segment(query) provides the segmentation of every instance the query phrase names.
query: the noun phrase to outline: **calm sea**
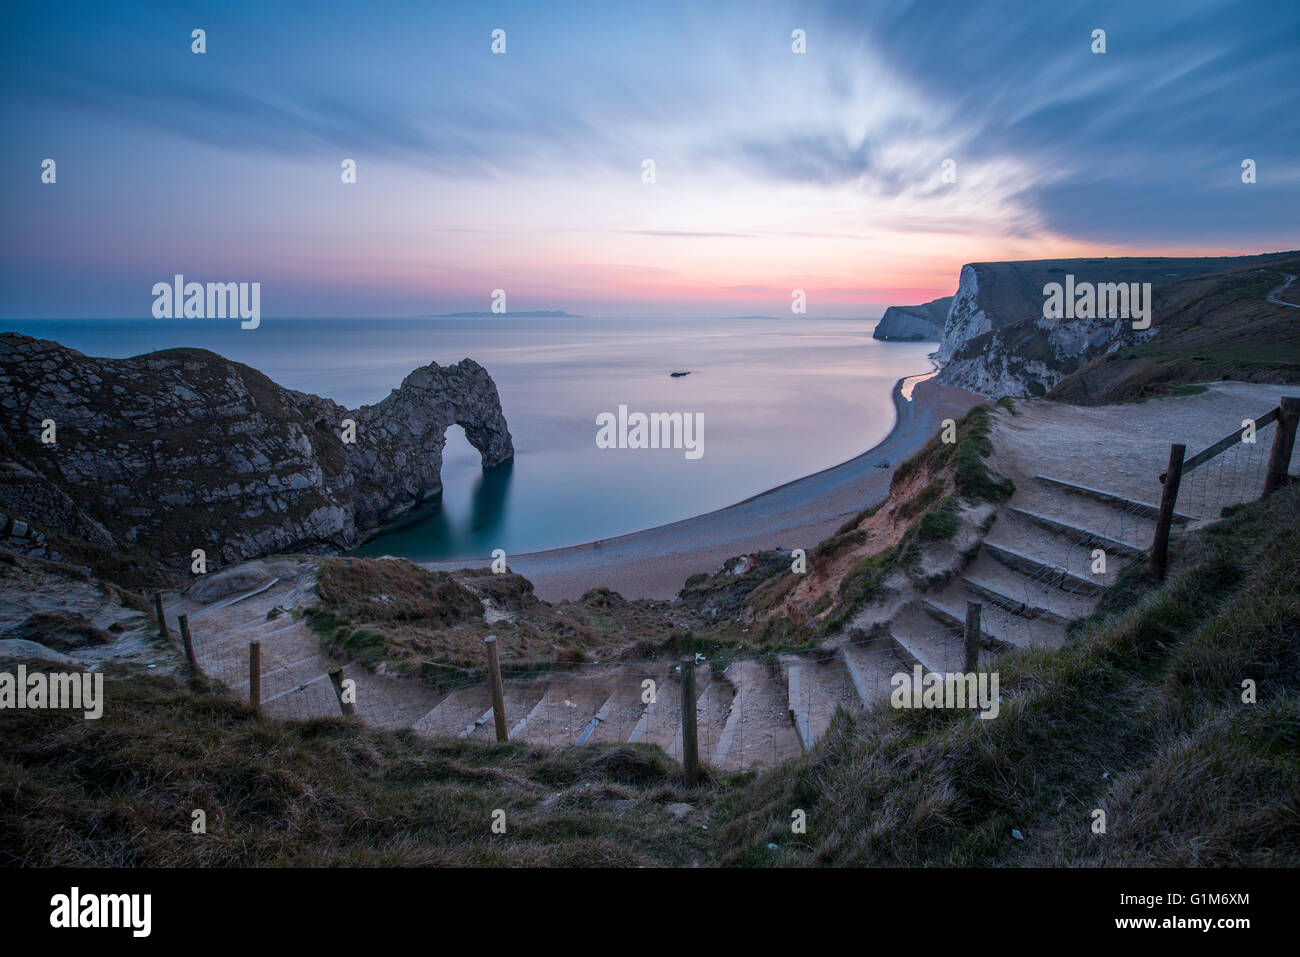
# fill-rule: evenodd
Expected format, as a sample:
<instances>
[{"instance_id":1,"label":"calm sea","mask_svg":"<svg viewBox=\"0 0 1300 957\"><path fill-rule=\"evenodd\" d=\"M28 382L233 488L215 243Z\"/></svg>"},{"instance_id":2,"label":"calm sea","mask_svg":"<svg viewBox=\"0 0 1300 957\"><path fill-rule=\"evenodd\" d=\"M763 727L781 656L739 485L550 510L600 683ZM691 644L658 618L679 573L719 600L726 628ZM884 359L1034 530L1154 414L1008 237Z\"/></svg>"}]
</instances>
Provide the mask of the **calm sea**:
<instances>
[{"instance_id":1,"label":"calm sea","mask_svg":"<svg viewBox=\"0 0 1300 957\"><path fill-rule=\"evenodd\" d=\"M849 459L881 440L893 426L892 385L902 376L926 372L933 343L884 343L871 338L874 320L565 319L266 320L254 331L221 320L77 320L0 322L0 329L53 339L88 354L121 358L176 345L207 348L259 369L284 386L327 396L351 408L381 400L415 367L433 360L445 365L468 355L484 365L497 383L517 453L513 466L485 473L459 427L450 428L442 472L442 503L363 547L361 554L396 554L419 560L483 557L499 547L512 554L602 539L700 514ZM596 416L622 406L630 411L704 413L703 456L688 460L681 449L597 449Z\"/></svg>"}]
</instances>

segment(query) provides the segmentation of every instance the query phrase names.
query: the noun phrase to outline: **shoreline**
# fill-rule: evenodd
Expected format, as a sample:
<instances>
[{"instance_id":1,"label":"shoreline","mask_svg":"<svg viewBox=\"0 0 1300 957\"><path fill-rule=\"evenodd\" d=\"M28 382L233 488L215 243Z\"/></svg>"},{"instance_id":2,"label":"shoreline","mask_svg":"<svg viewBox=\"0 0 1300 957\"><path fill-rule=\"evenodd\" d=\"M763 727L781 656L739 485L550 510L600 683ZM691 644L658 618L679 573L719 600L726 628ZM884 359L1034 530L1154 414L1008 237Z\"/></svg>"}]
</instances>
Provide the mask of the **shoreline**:
<instances>
[{"instance_id":1,"label":"shoreline","mask_svg":"<svg viewBox=\"0 0 1300 957\"><path fill-rule=\"evenodd\" d=\"M845 462L766 490L734 504L692 517L603 540L506 557L510 570L531 580L537 596L547 601L576 600L592 588L606 587L629 599L671 599L692 574L715 571L725 560L746 553L777 548L812 548L859 511L886 498L894 469L923 446L937 432L944 418L958 418L987 398L934 381L936 370L899 378L892 391L896 419L890 432L876 445ZM486 564L489 560L458 559L417 563L425 569L447 571ZM913 388L911 401L903 396L904 384L925 375Z\"/></svg>"}]
</instances>

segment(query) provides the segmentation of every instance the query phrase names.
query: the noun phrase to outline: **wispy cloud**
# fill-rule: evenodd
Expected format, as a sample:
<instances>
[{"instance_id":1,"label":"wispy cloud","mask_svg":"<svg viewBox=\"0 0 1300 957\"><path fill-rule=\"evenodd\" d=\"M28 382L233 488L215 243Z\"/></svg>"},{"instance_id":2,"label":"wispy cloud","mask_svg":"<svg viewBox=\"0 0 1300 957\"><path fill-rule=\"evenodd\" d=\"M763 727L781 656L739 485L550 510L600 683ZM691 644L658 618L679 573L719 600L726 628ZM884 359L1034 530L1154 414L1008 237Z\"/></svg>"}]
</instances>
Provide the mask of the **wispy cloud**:
<instances>
[{"instance_id":1,"label":"wispy cloud","mask_svg":"<svg viewBox=\"0 0 1300 957\"><path fill-rule=\"evenodd\" d=\"M786 6L733 3L594 10L587 4L450 9L413 3L368 10L325 2L312 10L236 5L200 14L165 5L16 8L0 33L0 118L9 136L0 174L27 185L0 197L0 213L13 227L3 244L0 283L24 304L49 294L51 272L80 257L85 272L120 270L124 293L177 258L252 264L297 276L327 262L331 284L352 276L368 297L394 274L402 281L393 303L444 294L478 297L482 284L514 281L572 296L588 282L631 298L775 291L786 278L819 276L827 296L888 287L878 272L910 273L920 260L937 276L952 276L961 259L1057 253L1066 248L1260 248L1296 244L1293 210L1300 206L1300 119L1292 100L1300 63L1300 6L1290 0L1174 0L1136 4L1072 2L1013 5L975 0L829 2ZM56 194L36 189L31 162L55 151L72 163ZM363 173L354 192L332 189L341 157L359 158ZM190 54L188 30L201 21L209 30L209 53ZM1259 163L1259 183L1243 188L1237 170L1246 156ZM488 30L506 28L510 52L490 55ZM141 210L180 204L186 215L143 217ZM807 31L808 53L790 52L794 27ZM1091 53L1091 31L1107 30L1107 53ZM640 181L645 158L657 162L657 184ZM952 160L956 183L941 176L945 160Z\"/></svg>"}]
</instances>

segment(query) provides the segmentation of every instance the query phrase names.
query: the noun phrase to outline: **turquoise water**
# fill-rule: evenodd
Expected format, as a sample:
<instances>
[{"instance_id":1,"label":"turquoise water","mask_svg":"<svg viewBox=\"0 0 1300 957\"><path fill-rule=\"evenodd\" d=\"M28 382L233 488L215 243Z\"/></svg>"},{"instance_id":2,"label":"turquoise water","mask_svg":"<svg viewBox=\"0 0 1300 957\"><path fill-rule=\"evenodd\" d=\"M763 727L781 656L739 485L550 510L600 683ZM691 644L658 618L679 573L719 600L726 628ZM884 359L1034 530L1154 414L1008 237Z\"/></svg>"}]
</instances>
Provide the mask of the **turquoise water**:
<instances>
[{"instance_id":1,"label":"turquoise water","mask_svg":"<svg viewBox=\"0 0 1300 957\"><path fill-rule=\"evenodd\" d=\"M927 371L932 343L885 343L871 339L871 320L628 320L570 319L265 320L253 331L219 320L81 320L0 322L0 329L48 338L93 355L123 357L177 345L207 348L259 369L284 386L327 396L351 408L383 399L413 368L433 360L445 365L468 355L484 365L497 383L517 454L512 466L485 472L458 426L450 428L442 473L442 502L358 550L362 554L396 554L419 560L481 557L500 547L509 555L601 539L701 514L849 459L883 439L893 425L892 386L899 377ZM621 403L631 411L703 413L703 456L689 460L682 449L597 449L597 414L617 412Z\"/></svg>"}]
</instances>

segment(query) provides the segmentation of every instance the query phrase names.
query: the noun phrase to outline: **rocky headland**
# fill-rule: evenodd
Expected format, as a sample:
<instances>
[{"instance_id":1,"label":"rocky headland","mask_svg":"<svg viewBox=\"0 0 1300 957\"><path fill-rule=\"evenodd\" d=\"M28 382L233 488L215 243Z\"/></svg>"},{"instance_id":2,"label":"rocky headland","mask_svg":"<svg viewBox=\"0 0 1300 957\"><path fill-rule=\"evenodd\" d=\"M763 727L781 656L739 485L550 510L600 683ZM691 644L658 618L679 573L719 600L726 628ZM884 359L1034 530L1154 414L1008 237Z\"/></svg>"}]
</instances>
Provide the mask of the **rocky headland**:
<instances>
[{"instance_id":1,"label":"rocky headland","mask_svg":"<svg viewBox=\"0 0 1300 957\"><path fill-rule=\"evenodd\" d=\"M1088 363L1149 342L1180 328L1178 319L1187 303L1203 303L1215 292L1209 277L1243 276L1263 269L1270 284L1297 257L1294 251L1252 256L1230 257L1128 257L970 263L961 267L956 295L918 307L890 307L873 335L880 339L932 339L939 342L940 382L991 397L1045 395ZM1152 284L1152 322L1148 329L1134 329L1130 317L1109 316L1044 317L1045 285L1064 284L1069 276L1075 284ZM1243 284L1235 281L1231 294L1248 301L1253 313L1265 311L1281 315L1292 311L1280 305L1269 306L1265 296L1244 291ZM934 313L946 302L946 314L936 318Z\"/></svg>"},{"instance_id":2,"label":"rocky headland","mask_svg":"<svg viewBox=\"0 0 1300 957\"><path fill-rule=\"evenodd\" d=\"M215 566L270 553L345 551L438 495L446 428L458 423L488 468L512 459L513 445L494 382L471 358L445 367L432 363L415 370L384 400L352 411L328 399L284 388L256 370L203 349L171 349L123 360L91 357L53 342L12 334L0 334L0 493L8 538L38 556L42 550L31 525L115 549L142 552L171 567L188 569L196 548Z\"/></svg>"},{"instance_id":3,"label":"rocky headland","mask_svg":"<svg viewBox=\"0 0 1300 957\"><path fill-rule=\"evenodd\" d=\"M939 341L943 338L945 322L954 297L942 297L917 306L889 306L873 332L873 338L886 341Z\"/></svg>"}]
</instances>

